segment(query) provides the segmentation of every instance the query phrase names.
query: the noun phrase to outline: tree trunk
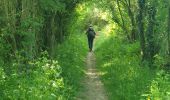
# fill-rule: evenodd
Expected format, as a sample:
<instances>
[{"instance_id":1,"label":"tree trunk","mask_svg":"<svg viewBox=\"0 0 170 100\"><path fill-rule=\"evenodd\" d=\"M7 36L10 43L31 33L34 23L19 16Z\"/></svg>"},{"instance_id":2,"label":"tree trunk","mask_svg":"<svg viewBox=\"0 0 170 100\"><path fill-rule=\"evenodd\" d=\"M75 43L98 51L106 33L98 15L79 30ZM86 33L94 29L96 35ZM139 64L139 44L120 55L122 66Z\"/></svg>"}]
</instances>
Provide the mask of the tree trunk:
<instances>
[{"instance_id":1,"label":"tree trunk","mask_svg":"<svg viewBox=\"0 0 170 100\"><path fill-rule=\"evenodd\" d=\"M120 8L119 0L116 0L119 12L119 13L121 17L122 22L122 26L125 27L125 23L123 17L122 12Z\"/></svg>"},{"instance_id":2,"label":"tree trunk","mask_svg":"<svg viewBox=\"0 0 170 100\"><path fill-rule=\"evenodd\" d=\"M142 62L146 57L146 53L145 40L144 29L144 25L143 18L144 20L143 16L144 17L143 15L145 6L145 0L138 0L139 9L138 20L138 27L140 39L141 52L142 56Z\"/></svg>"},{"instance_id":3,"label":"tree trunk","mask_svg":"<svg viewBox=\"0 0 170 100\"><path fill-rule=\"evenodd\" d=\"M154 29L155 23L156 9L154 6L152 6L149 8L148 15L148 23L147 36L146 34L147 38L147 45L148 43L147 48L147 60L149 60L152 65L153 62L153 58L156 53L156 51L154 50L156 50L154 42Z\"/></svg>"},{"instance_id":4,"label":"tree trunk","mask_svg":"<svg viewBox=\"0 0 170 100\"><path fill-rule=\"evenodd\" d=\"M21 43L20 45L21 41L21 37L22 39L20 32L19 32L21 24L21 20L22 6L22 0L17 0L16 3L16 23L15 24L16 28L16 32L15 36L17 48L21 48Z\"/></svg>"},{"instance_id":5,"label":"tree trunk","mask_svg":"<svg viewBox=\"0 0 170 100\"><path fill-rule=\"evenodd\" d=\"M62 42L64 37L63 28L64 28L63 25L63 17L62 13L58 12L57 13L57 17L56 15L58 24L58 31L57 29L58 35L58 40L61 44Z\"/></svg>"},{"instance_id":6,"label":"tree trunk","mask_svg":"<svg viewBox=\"0 0 170 100\"><path fill-rule=\"evenodd\" d=\"M130 39L130 35L129 37L128 32L126 28L124 19L122 13L120 6L119 0L116 0L119 12L119 13L121 17L122 24L120 25L123 29L125 32L126 35L127 33L127 37L129 41ZM119 24L120 24L120 23L119 22Z\"/></svg>"},{"instance_id":7,"label":"tree trunk","mask_svg":"<svg viewBox=\"0 0 170 100\"><path fill-rule=\"evenodd\" d=\"M170 8L169 6L168 13L168 52L170 58Z\"/></svg>"},{"instance_id":8,"label":"tree trunk","mask_svg":"<svg viewBox=\"0 0 170 100\"><path fill-rule=\"evenodd\" d=\"M130 0L126 1L128 0L125 0L126 6L127 10L128 8L128 13L131 23L131 33L130 37L131 41L135 41L137 37L136 32L136 26L135 22L134 15L131 9L131 4Z\"/></svg>"},{"instance_id":9,"label":"tree trunk","mask_svg":"<svg viewBox=\"0 0 170 100\"><path fill-rule=\"evenodd\" d=\"M16 31L15 26L15 20L14 16L16 16L14 14L16 13L14 9L15 9L15 5L14 7L13 2L11 2L8 0L3 0L1 1L2 5L1 7L3 7L0 9L4 10L4 16L5 18L3 27L6 27L7 28L6 32L7 31L11 33L10 35L6 37L9 42L10 40L10 43L9 43L12 47L11 51L12 51L13 54L15 54L17 49L17 45L15 37L15 29Z\"/></svg>"},{"instance_id":10,"label":"tree trunk","mask_svg":"<svg viewBox=\"0 0 170 100\"><path fill-rule=\"evenodd\" d=\"M128 12L131 22L131 28L132 26L131 31L131 37L132 41L135 41L137 37L136 35L136 31L135 22L134 15L131 10L130 5L128 8Z\"/></svg>"}]
</instances>

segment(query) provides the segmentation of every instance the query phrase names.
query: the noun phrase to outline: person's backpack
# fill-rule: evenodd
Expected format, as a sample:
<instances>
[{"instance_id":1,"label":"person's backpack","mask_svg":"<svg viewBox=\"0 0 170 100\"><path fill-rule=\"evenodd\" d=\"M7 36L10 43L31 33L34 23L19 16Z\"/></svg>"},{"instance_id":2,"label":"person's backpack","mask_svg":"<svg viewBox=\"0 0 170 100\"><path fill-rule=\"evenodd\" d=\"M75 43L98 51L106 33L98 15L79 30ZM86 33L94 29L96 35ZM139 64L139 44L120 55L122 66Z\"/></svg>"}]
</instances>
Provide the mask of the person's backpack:
<instances>
[{"instance_id":1,"label":"person's backpack","mask_svg":"<svg viewBox=\"0 0 170 100\"><path fill-rule=\"evenodd\" d=\"M95 33L94 30L89 30L88 33L89 36L94 37L95 37Z\"/></svg>"}]
</instances>

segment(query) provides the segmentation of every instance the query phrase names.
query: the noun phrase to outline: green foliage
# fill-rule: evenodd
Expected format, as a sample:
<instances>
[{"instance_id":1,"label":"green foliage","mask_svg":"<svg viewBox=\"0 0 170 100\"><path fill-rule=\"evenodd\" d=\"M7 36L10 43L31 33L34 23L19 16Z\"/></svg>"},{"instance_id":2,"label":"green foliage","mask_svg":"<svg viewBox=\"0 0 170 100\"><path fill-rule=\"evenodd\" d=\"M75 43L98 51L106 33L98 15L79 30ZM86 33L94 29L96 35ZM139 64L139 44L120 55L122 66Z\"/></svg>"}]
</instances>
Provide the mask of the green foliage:
<instances>
[{"instance_id":1,"label":"green foliage","mask_svg":"<svg viewBox=\"0 0 170 100\"><path fill-rule=\"evenodd\" d=\"M41 57L35 60L29 61L28 60L28 64L24 64L20 62L14 62L12 68L13 68L11 73L9 74L11 75L6 75L2 67L0 67L1 71L0 69L1 81L0 79L1 86L0 84L1 92L1 99L25 99L30 100L34 99L38 100L47 99L52 99L65 100L68 94L66 92L68 88L66 84L64 84L64 81L62 75L61 77L62 70L60 66L56 60L52 60L48 58L48 54L45 52L44 52ZM26 58L18 57L21 59L25 59ZM26 68L26 71L25 69L24 71L22 67Z\"/></svg>"},{"instance_id":2,"label":"green foliage","mask_svg":"<svg viewBox=\"0 0 170 100\"><path fill-rule=\"evenodd\" d=\"M17 34L23 37L21 41L20 41L22 46L25 48L29 47L32 43L32 45L35 44L36 40L36 35L39 30L40 32L41 27L42 29L43 24L42 21L43 23L43 18L39 16L34 18L30 16L28 16L23 20L21 21L21 25L19 29L17 30Z\"/></svg>"},{"instance_id":3,"label":"green foliage","mask_svg":"<svg viewBox=\"0 0 170 100\"><path fill-rule=\"evenodd\" d=\"M164 80L162 76L163 75L156 76L155 72L157 72L158 71L148 69L148 66L145 66L141 65L140 56L140 47L138 42L131 44L117 37L112 37L108 39L106 39L103 41L96 41L98 42L102 42L102 44L98 47L96 52L98 60L97 62L98 64L98 69L100 72L101 77L104 84L105 85L109 95L109 99L112 100L114 99L119 100L123 99L130 100L138 100L143 98L143 93L148 90L151 90L147 87L152 87L150 94L150 96L152 96L156 95L154 91L160 92L158 96L159 98L164 100L162 94L166 94L163 96L168 96L169 91L167 88L169 81L168 79ZM161 85L159 91L152 89L156 89L155 88L151 86L154 85L154 78L159 79L159 82L164 82L162 83L157 83ZM155 99L153 100L157 100L159 99ZM164 93L161 92L164 91ZM166 78L168 77L167 75Z\"/></svg>"},{"instance_id":4,"label":"green foliage","mask_svg":"<svg viewBox=\"0 0 170 100\"><path fill-rule=\"evenodd\" d=\"M169 86L170 82L170 80L169 76L170 78L169 73L168 75L165 71L161 70L157 72L155 78L153 79L148 87L148 89L145 95L144 93L142 96L149 99L154 100L169 100L170 98L170 84ZM146 99L141 99L144 100Z\"/></svg>"},{"instance_id":5,"label":"green foliage","mask_svg":"<svg viewBox=\"0 0 170 100\"><path fill-rule=\"evenodd\" d=\"M85 43L86 45L84 35L76 34L72 34L74 35L69 36L68 40L66 40L63 44L58 46L57 53L57 58L61 65L63 70L62 76L63 76L65 81L64 82L70 85L69 91L66 92L70 93L70 100L71 98L73 99L80 88L80 82L82 79L84 75L84 67L85 69L84 60L85 60L84 58L86 54Z\"/></svg>"},{"instance_id":6,"label":"green foliage","mask_svg":"<svg viewBox=\"0 0 170 100\"><path fill-rule=\"evenodd\" d=\"M49 99L68 100L72 99L71 100L75 97L77 92L80 88L80 82L84 74L84 67L85 47L85 36L83 36L79 34L76 34L69 36L68 40L67 40L62 44L57 47L56 58L59 61L55 60L51 60L47 52L43 52L40 57L34 60L29 60L27 55L24 51L16 53L15 57L17 58L10 63L14 64L10 67L7 67L7 65L3 67L1 65L0 70L0 89L2 90L0 94L1 94L2 99L26 99L30 100L35 99L40 100L44 99L51 100Z\"/></svg>"},{"instance_id":7,"label":"green foliage","mask_svg":"<svg viewBox=\"0 0 170 100\"><path fill-rule=\"evenodd\" d=\"M65 10L65 5L62 1L61 3L60 0L39 0L41 8L45 10L45 11L49 11L54 12L61 11L61 12Z\"/></svg>"}]
</instances>

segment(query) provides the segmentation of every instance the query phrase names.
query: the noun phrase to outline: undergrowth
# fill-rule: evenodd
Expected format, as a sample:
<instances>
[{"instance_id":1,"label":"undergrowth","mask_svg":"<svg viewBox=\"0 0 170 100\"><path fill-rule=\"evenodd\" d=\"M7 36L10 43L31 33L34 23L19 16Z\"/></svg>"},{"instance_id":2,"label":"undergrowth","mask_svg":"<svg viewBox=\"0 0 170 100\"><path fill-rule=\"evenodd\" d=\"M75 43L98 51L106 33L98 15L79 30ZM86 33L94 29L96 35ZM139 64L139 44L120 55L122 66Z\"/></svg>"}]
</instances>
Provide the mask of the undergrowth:
<instances>
[{"instance_id":1,"label":"undergrowth","mask_svg":"<svg viewBox=\"0 0 170 100\"><path fill-rule=\"evenodd\" d=\"M20 59L17 59L17 61L14 61L12 67L14 68L13 69L9 75L6 74L2 66L0 69L0 77L1 75L0 84L0 89L1 91L0 96L1 98L0 99L4 100L37 100L48 99L46 100L58 98L60 100L61 100L65 99L65 95L63 95L67 89L68 88L67 84L64 83L63 78L61 75L62 71L62 69L57 60L50 60L47 52L43 52L41 56L41 57L38 58L34 60L29 60L26 65L26 63L22 63L24 62L22 61L26 59L21 56L22 55L18 55Z\"/></svg>"},{"instance_id":2,"label":"undergrowth","mask_svg":"<svg viewBox=\"0 0 170 100\"><path fill-rule=\"evenodd\" d=\"M63 71L62 75L66 81L63 81L69 85L70 85L70 89L65 93L71 92L68 94L73 94L71 95L70 96L71 100L73 100L76 95L81 87L80 82L83 79L85 66L84 64L87 49L86 43L85 36L80 34L75 34L71 36L70 36L68 40L66 41L61 45L60 45L56 51L57 51L57 59L59 60L60 64L62 67Z\"/></svg>"},{"instance_id":3,"label":"undergrowth","mask_svg":"<svg viewBox=\"0 0 170 100\"><path fill-rule=\"evenodd\" d=\"M38 58L30 60L23 56L22 54L18 53L17 55L17 59L12 61L13 65L11 66L1 66L0 64L0 100L73 100L76 94L79 89L79 84L84 74L84 62L85 50L86 50L83 42L85 42L81 35L72 35L68 37L68 39L58 46L56 50L56 58L52 59L51 59L46 51L41 54ZM9 73L8 68L12 67L10 68L12 69Z\"/></svg>"},{"instance_id":4,"label":"undergrowth","mask_svg":"<svg viewBox=\"0 0 170 100\"><path fill-rule=\"evenodd\" d=\"M141 64L140 51L139 43L138 42L131 44L121 38L119 38L115 36L116 37L110 37L109 39L105 39L102 41L96 41L101 45L96 48L97 64L99 72L100 72L101 78L108 92L109 98L111 100L163 100L168 100L170 96L168 94L170 90L168 83L169 83L168 79L167 74L163 77L157 73L161 72L159 71L161 70L151 70L146 64L145 66Z\"/></svg>"}]
</instances>

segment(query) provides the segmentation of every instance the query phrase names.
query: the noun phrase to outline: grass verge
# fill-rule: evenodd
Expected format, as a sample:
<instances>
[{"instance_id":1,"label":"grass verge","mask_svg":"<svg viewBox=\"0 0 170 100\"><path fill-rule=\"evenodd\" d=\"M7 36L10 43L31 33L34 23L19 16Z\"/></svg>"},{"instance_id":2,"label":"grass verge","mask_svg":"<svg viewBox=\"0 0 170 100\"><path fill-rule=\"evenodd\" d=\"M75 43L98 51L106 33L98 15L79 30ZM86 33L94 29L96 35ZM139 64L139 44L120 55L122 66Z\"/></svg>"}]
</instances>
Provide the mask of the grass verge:
<instances>
[{"instance_id":1,"label":"grass verge","mask_svg":"<svg viewBox=\"0 0 170 100\"><path fill-rule=\"evenodd\" d=\"M164 75L167 77L167 73L166 76L163 71L160 76L159 73L162 71L158 70L150 70L148 66L142 66L140 63L141 59L139 53L140 55L140 49L139 44L138 42L131 44L128 43L121 38L115 37L111 37L102 41L97 41L102 43L103 44L97 43L101 45L96 49L97 63L97 67L100 73L101 77L102 80L108 92L109 98L111 100L163 100L168 100L169 97L167 87L169 90L169 86L168 83L169 83L168 79L165 80L161 75ZM167 95L162 95L165 93ZM167 99L162 99L165 98Z\"/></svg>"}]
</instances>

